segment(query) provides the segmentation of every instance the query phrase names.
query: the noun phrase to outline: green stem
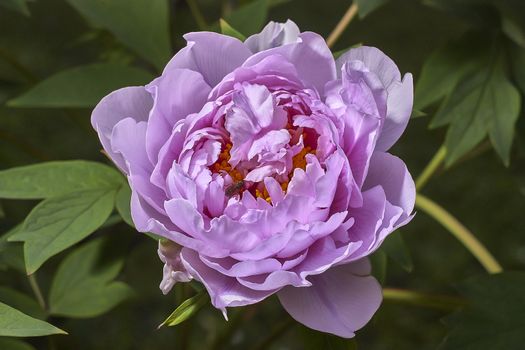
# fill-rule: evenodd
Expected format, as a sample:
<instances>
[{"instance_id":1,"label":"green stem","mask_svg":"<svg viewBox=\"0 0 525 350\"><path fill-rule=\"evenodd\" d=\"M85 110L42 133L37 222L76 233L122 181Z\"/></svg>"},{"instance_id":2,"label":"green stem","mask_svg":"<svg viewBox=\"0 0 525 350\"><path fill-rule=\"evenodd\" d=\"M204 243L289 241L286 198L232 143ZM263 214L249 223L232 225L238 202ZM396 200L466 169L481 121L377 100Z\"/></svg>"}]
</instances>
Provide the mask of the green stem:
<instances>
[{"instance_id":1,"label":"green stem","mask_svg":"<svg viewBox=\"0 0 525 350\"><path fill-rule=\"evenodd\" d=\"M415 185L416 183L416 188L419 192L423 188L436 171L442 164L446 156L446 150L445 146L441 146L427 166L425 168L421 174L416 180Z\"/></svg>"},{"instance_id":2,"label":"green stem","mask_svg":"<svg viewBox=\"0 0 525 350\"><path fill-rule=\"evenodd\" d=\"M461 298L452 296L436 295L394 288L383 288L383 294L384 300L393 302L425 307L440 309L448 311L457 309L457 308L465 305L466 301Z\"/></svg>"},{"instance_id":3,"label":"green stem","mask_svg":"<svg viewBox=\"0 0 525 350\"><path fill-rule=\"evenodd\" d=\"M326 41L329 48L333 47L333 46L353 19L358 12L358 8L357 1L354 1L351 6L350 6L336 26L330 34Z\"/></svg>"},{"instance_id":4,"label":"green stem","mask_svg":"<svg viewBox=\"0 0 525 350\"><path fill-rule=\"evenodd\" d=\"M200 30L206 30L208 29L208 25L201 11L200 10L196 0L186 0L186 1L195 20Z\"/></svg>"},{"instance_id":5,"label":"green stem","mask_svg":"<svg viewBox=\"0 0 525 350\"><path fill-rule=\"evenodd\" d=\"M31 288L38 302L42 309L42 310L46 311L47 309L46 303L38 283L36 279L36 275L34 273L27 276Z\"/></svg>"},{"instance_id":6,"label":"green stem","mask_svg":"<svg viewBox=\"0 0 525 350\"><path fill-rule=\"evenodd\" d=\"M481 242L462 224L442 207L428 198L420 194L417 194L416 201L416 207L423 211L433 218L449 231L470 251L489 273L498 273L503 271L501 266Z\"/></svg>"}]
</instances>

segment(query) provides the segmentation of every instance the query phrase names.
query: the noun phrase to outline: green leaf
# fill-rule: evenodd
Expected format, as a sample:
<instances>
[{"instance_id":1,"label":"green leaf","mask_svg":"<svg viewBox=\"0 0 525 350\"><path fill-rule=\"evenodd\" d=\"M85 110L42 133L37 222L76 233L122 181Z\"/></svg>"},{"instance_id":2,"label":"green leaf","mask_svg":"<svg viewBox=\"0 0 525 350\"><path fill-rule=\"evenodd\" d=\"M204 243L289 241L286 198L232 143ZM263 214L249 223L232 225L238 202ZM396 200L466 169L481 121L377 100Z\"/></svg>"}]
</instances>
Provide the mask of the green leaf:
<instances>
[{"instance_id":1,"label":"green leaf","mask_svg":"<svg viewBox=\"0 0 525 350\"><path fill-rule=\"evenodd\" d=\"M182 303L169 315L165 321L161 323L158 327L159 328L163 326L174 326L179 324L183 322L198 312L202 307L208 303L209 299L207 293L203 291L190 298L186 300Z\"/></svg>"},{"instance_id":2,"label":"green leaf","mask_svg":"<svg viewBox=\"0 0 525 350\"><path fill-rule=\"evenodd\" d=\"M48 323L27 315L5 304L0 302L0 336L21 337L42 336L54 334L67 334L66 332Z\"/></svg>"},{"instance_id":3,"label":"green leaf","mask_svg":"<svg viewBox=\"0 0 525 350\"><path fill-rule=\"evenodd\" d=\"M95 27L109 30L117 39L132 49L146 60L152 63L160 70L164 67L171 55L169 31L169 16L170 12L167 0L84 0L66 0Z\"/></svg>"},{"instance_id":4,"label":"green leaf","mask_svg":"<svg viewBox=\"0 0 525 350\"><path fill-rule=\"evenodd\" d=\"M256 0L247 4L232 12L226 19L229 24L239 32L246 36L254 34L260 31L266 22L268 14L268 0Z\"/></svg>"},{"instance_id":5,"label":"green leaf","mask_svg":"<svg viewBox=\"0 0 525 350\"><path fill-rule=\"evenodd\" d=\"M246 37L235 29L227 22L225 20L221 18L220 23L221 33L238 39L242 41L243 41L247 38Z\"/></svg>"},{"instance_id":6,"label":"green leaf","mask_svg":"<svg viewBox=\"0 0 525 350\"><path fill-rule=\"evenodd\" d=\"M64 70L53 75L42 81L23 94L7 102L7 106L14 107L47 108L87 108L94 107L104 96L113 91L126 86L135 85L143 85L153 79L153 76L148 72L141 69L114 63L101 63L82 66Z\"/></svg>"},{"instance_id":7,"label":"green leaf","mask_svg":"<svg viewBox=\"0 0 525 350\"><path fill-rule=\"evenodd\" d=\"M6 304L11 305L17 309L33 317L37 318L42 319L46 318L46 312L43 310L35 299L25 294L13 289L6 287L0 287L0 301Z\"/></svg>"},{"instance_id":8,"label":"green leaf","mask_svg":"<svg viewBox=\"0 0 525 350\"><path fill-rule=\"evenodd\" d=\"M459 83L444 103L433 119L431 125L432 127L450 124L445 141L445 145L448 151L445 163L448 167L473 148L489 134L493 145L505 164L509 164L509 156L513 135L514 126L519 114L521 101L518 91L506 76L503 59L491 59L486 65Z\"/></svg>"},{"instance_id":9,"label":"green leaf","mask_svg":"<svg viewBox=\"0 0 525 350\"><path fill-rule=\"evenodd\" d=\"M446 318L445 322L451 329L440 348L442 350L511 349L522 349L525 342L525 272L507 272L494 275L486 275L470 279L459 286L459 291L469 301L469 306L462 310Z\"/></svg>"},{"instance_id":10,"label":"green leaf","mask_svg":"<svg viewBox=\"0 0 525 350\"><path fill-rule=\"evenodd\" d=\"M414 107L417 110L423 110L434 103L451 94L458 82L468 74L479 69L483 62L472 58L479 55L480 48L476 39L468 35L458 41L450 43L443 47L433 52L425 62L423 66L416 85Z\"/></svg>"},{"instance_id":11,"label":"green leaf","mask_svg":"<svg viewBox=\"0 0 525 350\"><path fill-rule=\"evenodd\" d=\"M382 243L381 248L387 256L400 265L405 271L410 272L413 270L413 264L411 256L409 251L404 241L400 231L399 230L389 235L387 239Z\"/></svg>"},{"instance_id":12,"label":"green leaf","mask_svg":"<svg viewBox=\"0 0 525 350\"><path fill-rule=\"evenodd\" d=\"M26 16L30 16L28 5L29 0L0 0L0 6L7 8L24 15Z\"/></svg>"},{"instance_id":13,"label":"green leaf","mask_svg":"<svg viewBox=\"0 0 525 350\"><path fill-rule=\"evenodd\" d=\"M117 257L104 255L104 248L112 254L112 247L105 238L98 238L85 244L71 253L62 261L52 282L49 299L49 308L52 315L80 318L96 317L108 311L129 297L133 294L131 288L123 282L113 281L123 267L123 259Z\"/></svg>"},{"instance_id":14,"label":"green leaf","mask_svg":"<svg viewBox=\"0 0 525 350\"><path fill-rule=\"evenodd\" d=\"M360 18L364 18L365 17L385 4L390 0L354 0L357 1L358 9L358 13Z\"/></svg>"},{"instance_id":15,"label":"green leaf","mask_svg":"<svg viewBox=\"0 0 525 350\"><path fill-rule=\"evenodd\" d=\"M95 189L117 189L123 182L123 178L118 171L111 167L100 163L87 161L74 160L70 161L61 161L42 163L8 169L0 172L0 198L23 199L40 199L64 195L72 192Z\"/></svg>"},{"instance_id":16,"label":"green leaf","mask_svg":"<svg viewBox=\"0 0 525 350\"><path fill-rule=\"evenodd\" d=\"M123 184L117 193L116 200L116 208L118 212L124 221L129 225L133 227L135 226L132 220L130 207L131 197L131 190L128 184Z\"/></svg>"},{"instance_id":17,"label":"green leaf","mask_svg":"<svg viewBox=\"0 0 525 350\"><path fill-rule=\"evenodd\" d=\"M0 349L7 350L35 350L35 348L31 345L27 343L17 339L9 338L0 338Z\"/></svg>"},{"instance_id":18,"label":"green leaf","mask_svg":"<svg viewBox=\"0 0 525 350\"><path fill-rule=\"evenodd\" d=\"M8 241L24 241L24 254L27 273L32 274L46 261L51 257L80 241L96 230L106 221L113 209L116 191L96 190L72 193L44 200L33 209L24 222L21 230L10 237Z\"/></svg>"}]
</instances>

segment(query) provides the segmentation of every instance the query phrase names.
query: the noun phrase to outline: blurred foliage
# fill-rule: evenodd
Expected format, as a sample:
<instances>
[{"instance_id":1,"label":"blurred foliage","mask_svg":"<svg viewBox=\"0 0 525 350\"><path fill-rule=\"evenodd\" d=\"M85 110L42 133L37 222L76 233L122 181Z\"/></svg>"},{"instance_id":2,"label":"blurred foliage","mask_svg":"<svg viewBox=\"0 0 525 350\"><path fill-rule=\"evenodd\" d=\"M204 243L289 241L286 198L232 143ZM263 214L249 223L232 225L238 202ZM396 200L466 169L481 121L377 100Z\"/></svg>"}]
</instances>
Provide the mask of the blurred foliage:
<instances>
[{"instance_id":1,"label":"blurred foliage","mask_svg":"<svg viewBox=\"0 0 525 350\"><path fill-rule=\"evenodd\" d=\"M447 328L440 320L450 311L385 302L370 324L357 334L356 341L346 341L307 329L292 320L273 297L259 304L229 311L229 322L208 304L194 309L192 318L174 327L157 328L167 314L197 293L190 285L178 285L165 297L158 289L163 267L156 254L157 242L130 227L129 189L114 169L81 162L48 163L27 169L25 165L51 161L79 159L108 163L89 121L90 109L106 93L122 86L145 83L160 72L171 56L185 45L182 34L206 28L241 38L256 32L269 20L294 20L302 30L311 30L327 36L350 5L350 0L110 0L0 0L0 171L0 302L0 349L150 349L161 348L218 349L436 349L466 349L481 341L479 346L494 349L519 349L523 343L523 294L525 282L521 272L485 277L480 266L455 239L423 213L418 213L410 225L390 237L374 257L374 270L385 286L442 294L457 295L454 285L470 277L459 289L459 294L471 301L470 306L446 319ZM378 47L392 57L403 72L412 72L416 79L415 115L404 136L391 152L403 157L412 173L417 176L443 143L447 148L447 168L440 170L423 191L453 213L483 241L508 270L523 270L525 263L525 226L521 218L525 204L525 122L522 96L525 92L525 2L518 0L359 0L359 18L353 21L333 48L335 53L359 43ZM69 335L18 339L10 337L60 333L63 328ZM509 330L518 330L502 341L500 335Z\"/></svg>"}]
</instances>

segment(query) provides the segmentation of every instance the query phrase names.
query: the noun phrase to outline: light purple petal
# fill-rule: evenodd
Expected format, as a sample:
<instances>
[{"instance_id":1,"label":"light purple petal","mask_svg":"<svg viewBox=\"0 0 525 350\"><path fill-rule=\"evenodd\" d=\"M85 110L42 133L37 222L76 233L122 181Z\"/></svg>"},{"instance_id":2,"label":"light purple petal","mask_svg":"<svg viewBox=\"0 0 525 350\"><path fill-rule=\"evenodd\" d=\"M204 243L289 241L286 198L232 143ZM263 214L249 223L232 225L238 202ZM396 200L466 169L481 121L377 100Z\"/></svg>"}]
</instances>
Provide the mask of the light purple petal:
<instances>
[{"instance_id":1,"label":"light purple petal","mask_svg":"<svg viewBox=\"0 0 525 350\"><path fill-rule=\"evenodd\" d=\"M386 199L392 204L403 208L404 212L408 215L412 212L414 207L416 194L414 181L403 161L399 158L388 153L376 152L372 156L368 173L363 189L368 189L378 185L382 187L386 195Z\"/></svg>"},{"instance_id":2,"label":"light purple petal","mask_svg":"<svg viewBox=\"0 0 525 350\"><path fill-rule=\"evenodd\" d=\"M126 165L121 155L113 152L110 140L113 128L120 120L127 118L132 118L136 121L147 121L149 113L153 105L153 101L151 97L143 87L127 87L115 91L105 97L100 101L92 112L91 121L93 127L97 132L104 149L119 168L124 171L126 170Z\"/></svg>"},{"instance_id":3,"label":"light purple petal","mask_svg":"<svg viewBox=\"0 0 525 350\"><path fill-rule=\"evenodd\" d=\"M287 287L278 292L278 296L281 303L291 316L299 322L313 329L334 334L341 337L350 338L355 337L355 332L368 323L381 304L382 294L380 285L373 277L367 276L370 272L369 264L366 260L351 264L335 267L322 274L311 278L312 286L303 288Z\"/></svg>"},{"instance_id":4,"label":"light purple petal","mask_svg":"<svg viewBox=\"0 0 525 350\"><path fill-rule=\"evenodd\" d=\"M188 272L197 280L202 282L206 288L210 296L212 304L217 308L223 310L227 307L242 306L256 303L276 292L274 291L256 291L241 285L235 278L228 277L205 265L201 260L197 252L187 248L183 248L181 256L182 261Z\"/></svg>"},{"instance_id":5,"label":"light purple petal","mask_svg":"<svg viewBox=\"0 0 525 350\"><path fill-rule=\"evenodd\" d=\"M201 73L208 85L213 87L218 83L229 73L239 66L252 54L249 48L236 38L211 32L194 32L183 35L187 42L187 46L176 54L166 67L163 74L172 74L171 71L177 68L186 68Z\"/></svg>"},{"instance_id":6,"label":"light purple petal","mask_svg":"<svg viewBox=\"0 0 525 350\"><path fill-rule=\"evenodd\" d=\"M352 49L340 57L337 61L338 72L340 72L344 64L353 60L363 62L367 69L374 73L381 81L388 94L387 109L387 114L381 134L378 140L377 150L384 151L388 150L398 139L405 129L411 114L413 99L413 86L411 74L406 74L401 82L401 73L395 63L379 49L373 47L364 46Z\"/></svg>"},{"instance_id":7,"label":"light purple petal","mask_svg":"<svg viewBox=\"0 0 525 350\"><path fill-rule=\"evenodd\" d=\"M411 73L406 73L401 83L397 82L392 83L388 90L387 117L384 124L376 146L376 150L387 151L398 140L405 130L411 115L413 103L413 83Z\"/></svg>"},{"instance_id":8,"label":"light purple petal","mask_svg":"<svg viewBox=\"0 0 525 350\"><path fill-rule=\"evenodd\" d=\"M200 73L186 69L171 69L168 74L164 74L146 86L147 91L151 94L155 102L149 116L147 136L146 138L148 155L152 162L157 163L159 150L168 139L176 122L190 114L199 112L205 104L207 97L211 89L205 81Z\"/></svg>"},{"instance_id":9,"label":"light purple petal","mask_svg":"<svg viewBox=\"0 0 525 350\"><path fill-rule=\"evenodd\" d=\"M282 55L296 67L299 77L308 85L315 87L320 94L323 95L325 84L336 79L335 63L332 54L325 41L320 35L312 32L304 32L299 35L299 42L285 45L273 48L257 53L249 58L244 64L244 66L251 66L256 64L261 61L266 57L273 55Z\"/></svg>"},{"instance_id":10,"label":"light purple petal","mask_svg":"<svg viewBox=\"0 0 525 350\"><path fill-rule=\"evenodd\" d=\"M287 20L285 23L269 22L260 33L255 34L247 38L245 41L246 46L254 53L276 47L296 42L300 33L298 26L292 20Z\"/></svg>"}]
</instances>

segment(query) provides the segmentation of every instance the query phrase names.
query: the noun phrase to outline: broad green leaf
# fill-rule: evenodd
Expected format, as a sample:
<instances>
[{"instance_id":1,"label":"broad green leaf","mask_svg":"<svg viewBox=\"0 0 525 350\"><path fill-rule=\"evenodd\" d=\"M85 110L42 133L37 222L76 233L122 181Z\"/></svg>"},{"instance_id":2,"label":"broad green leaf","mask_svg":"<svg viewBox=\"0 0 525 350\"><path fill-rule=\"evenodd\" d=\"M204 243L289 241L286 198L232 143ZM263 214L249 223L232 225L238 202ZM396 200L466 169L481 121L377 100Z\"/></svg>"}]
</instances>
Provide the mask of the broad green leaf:
<instances>
[{"instance_id":1,"label":"broad green leaf","mask_svg":"<svg viewBox=\"0 0 525 350\"><path fill-rule=\"evenodd\" d=\"M27 343L17 339L10 338L6 338L2 337L4 338L0 338L0 349L7 350L35 350L35 348L31 345Z\"/></svg>"},{"instance_id":2,"label":"broad green leaf","mask_svg":"<svg viewBox=\"0 0 525 350\"><path fill-rule=\"evenodd\" d=\"M489 349L522 349L525 342L525 272L507 272L494 275L486 275L470 279L459 286L460 293L468 300L469 304L466 308L446 318L445 322L451 329L440 348L442 350L466 350Z\"/></svg>"},{"instance_id":3,"label":"broad green leaf","mask_svg":"<svg viewBox=\"0 0 525 350\"><path fill-rule=\"evenodd\" d=\"M21 230L10 237L8 241L24 241L24 255L27 273L32 274L46 261L51 257L80 241L96 230L106 221L113 209L116 194L115 190L95 190L76 192L44 200L33 209L24 222Z\"/></svg>"},{"instance_id":4,"label":"broad green leaf","mask_svg":"<svg viewBox=\"0 0 525 350\"><path fill-rule=\"evenodd\" d=\"M385 4L390 0L354 0L357 1L358 9L358 13L360 18L364 18L365 17Z\"/></svg>"},{"instance_id":5,"label":"broad green leaf","mask_svg":"<svg viewBox=\"0 0 525 350\"><path fill-rule=\"evenodd\" d=\"M27 315L16 309L10 306L0 302L0 336L17 337L21 337L42 336L54 334L67 334L66 332L48 323Z\"/></svg>"},{"instance_id":6,"label":"broad green leaf","mask_svg":"<svg viewBox=\"0 0 525 350\"><path fill-rule=\"evenodd\" d=\"M57 73L40 82L22 95L8 101L7 105L11 107L52 108L73 108L94 107L104 96L113 91L126 86L135 85L143 85L152 80L153 76L148 72L141 69L114 63L99 63L67 69Z\"/></svg>"},{"instance_id":7,"label":"broad green leaf","mask_svg":"<svg viewBox=\"0 0 525 350\"><path fill-rule=\"evenodd\" d=\"M116 200L116 208L118 212L124 221L130 226L134 227L134 224L132 220L130 208L131 196L131 189L127 184L123 184L117 193Z\"/></svg>"},{"instance_id":8,"label":"broad green leaf","mask_svg":"<svg viewBox=\"0 0 525 350\"><path fill-rule=\"evenodd\" d=\"M482 68L460 82L444 103L432 121L431 126L438 126L450 124L445 141L445 145L448 151L445 165L449 166L473 148L489 134L493 145L505 164L509 164L509 156L515 123L519 114L520 106L520 97L518 91L508 79L501 59L492 59Z\"/></svg>"},{"instance_id":9,"label":"broad green leaf","mask_svg":"<svg viewBox=\"0 0 525 350\"><path fill-rule=\"evenodd\" d=\"M242 41L243 41L247 38L246 37L235 29L227 22L225 20L221 18L220 23L221 33L238 39Z\"/></svg>"},{"instance_id":10,"label":"broad green leaf","mask_svg":"<svg viewBox=\"0 0 525 350\"><path fill-rule=\"evenodd\" d=\"M108 311L132 295L132 289L124 283L114 280L123 266L123 261L120 257L104 256L103 252L111 251L112 247L106 244L107 240L103 238L98 238L82 246L71 253L62 261L52 282L49 299L49 308L52 315L80 318L96 317Z\"/></svg>"},{"instance_id":11,"label":"broad green leaf","mask_svg":"<svg viewBox=\"0 0 525 350\"><path fill-rule=\"evenodd\" d=\"M266 22L268 11L268 0L255 0L247 4L232 12L226 19L229 24L239 32L246 36L254 34L260 31Z\"/></svg>"},{"instance_id":12,"label":"broad green leaf","mask_svg":"<svg viewBox=\"0 0 525 350\"><path fill-rule=\"evenodd\" d=\"M34 298L16 290L6 287L0 287L0 301L6 304L11 305L22 312L36 318L43 319L46 317L46 312L42 309L38 303Z\"/></svg>"},{"instance_id":13,"label":"broad green leaf","mask_svg":"<svg viewBox=\"0 0 525 350\"><path fill-rule=\"evenodd\" d=\"M117 39L132 49L138 54L161 70L170 58L171 52L169 32L169 16L170 12L167 0L66 0L94 26L109 30Z\"/></svg>"},{"instance_id":14,"label":"broad green leaf","mask_svg":"<svg viewBox=\"0 0 525 350\"><path fill-rule=\"evenodd\" d=\"M29 0L0 0L0 6L10 9L26 16L30 16L28 5Z\"/></svg>"},{"instance_id":15,"label":"broad green leaf","mask_svg":"<svg viewBox=\"0 0 525 350\"><path fill-rule=\"evenodd\" d=\"M196 295L186 300L175 309L168 317L165 321L160 324L158 328L165 326L174 326L179 324L183 322L198 312L202 307L208 303L209 299L207 294L204 290Z\"/></svg>"},{"instance_id":16,"label":"broad green leaf","mask_svg":"<svg viewBox=\"0 0 525 350\"><path fill-rule=\"evenodd\" d=\"M442 99L447 96L452 92L459 81L466 75L478 69L482 64L479 59L472 59L479 55L480 49L476 39L468 35L460 41L450 43L443 47L433 52L425 62L419 75L415 90L415 95L414 108L418 110L424 110L430 105Z\"/></svg>"},{"instance_id":17,"label":"broad green leaf","mask_svg":"<svg viewBox=\"0 0 525 350\"><path fill-rule=\"evenodd\" d=\"M71 192L94 189L117 189L123 182L123 178L118 171L111 167L100 163L88 161L74 160L70 161L60 161L50 162L18 167L0 171L0 198L23 199L40 199L63 195Z\"/></svg>"},{"instance_id":18,"label":"broad green leaf","mask_svg":"<svg viewBox=\"0 0 525 350\"><path fill-rule=\"evenodd\" d=\"M510 162L510 153L512 144L514 137L515 126L520 113L521 103L521 96L517 88L507 80L502 80L497 89L497 94L501 97L494 100L494 108L496 112L493 116L493 123L489 131L489 136L492 144L505 166L509 166Z\"/></svg>"},{"instance_id":19,"label":"broad green leaf","mask_svg":"<svg viewBox=\"0 0 525 350\"><path fill-rule=\"evenodd\" d=\"M396 231L388 236L388 238L383 242L381 246L381 250L390 258L400 265L403 269L410 273L413 269L413 264L411 256L409 251L404 241L400 231Z\"/></svg>"}]
</instances>

